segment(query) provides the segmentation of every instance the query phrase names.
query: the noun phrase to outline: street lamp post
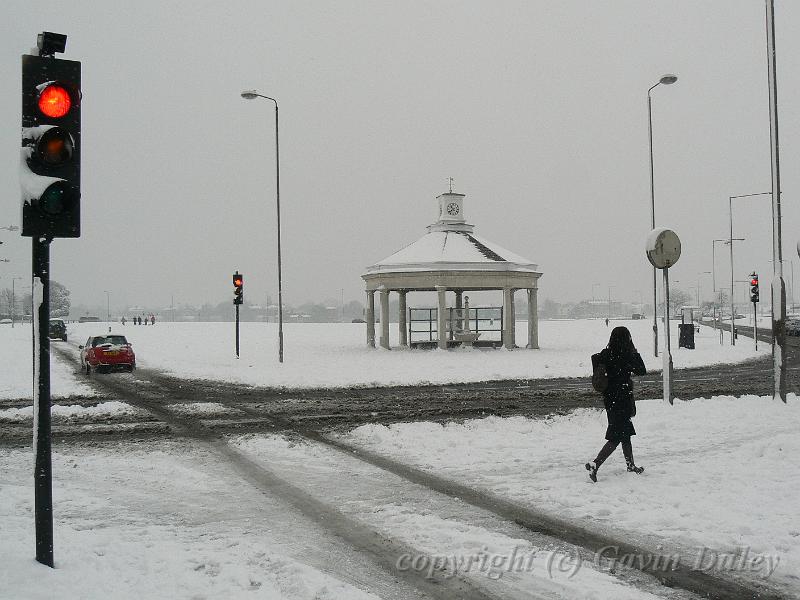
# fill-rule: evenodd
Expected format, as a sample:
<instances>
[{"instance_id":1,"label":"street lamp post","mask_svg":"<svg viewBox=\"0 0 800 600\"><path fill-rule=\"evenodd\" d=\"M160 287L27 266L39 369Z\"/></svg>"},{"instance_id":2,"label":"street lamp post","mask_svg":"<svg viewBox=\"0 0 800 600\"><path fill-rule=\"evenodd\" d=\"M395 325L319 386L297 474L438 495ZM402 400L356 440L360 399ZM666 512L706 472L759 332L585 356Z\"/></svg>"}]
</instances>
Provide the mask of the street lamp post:
<instances>
[{"instance_id":1,"label":"street lamp post","mask_svg":"<svg viewBox=\"0 0 800 600\"><path fill-rule=\"evenodd\" d=\"M716 286L715 273L715 247L716 243L721 243L728 244L730 240L726 239L713 239L712 242L712 283L713 291L716 292L717 290Z\"/></svg>"},{"instance_id":2,"label":"street lamp post","mask_svg":"<svg viewBox=\"0 0 800 600\"><path fill-rule=\"evenodd\" d=\"M677 80L677 76L673 74L666 74L655 84L648 89L647 95L648 117L649 151L650 181L651 209L650 213L651 219L651 230L655 229L654 196L654 177L653 154L652 113L651 91L658 86L662 84L667 85L674 84ZM654 310L653 321L653 332L654 356L658 357L658 345L657 308L657 285L656 268L653 266L653 306Z\"/></svg>"},{"instance_id":3,"label":"street lamp post","mask_svg":"<svg viewBox=\"0 0 800 600\"><path fill-rule=\"evenodd\" d=\"M774 0L766 0L766 16L770 130L771 152L771 180L773 233L773 278L771 287L772 291L772 310L774 397L779 398L786 404L786 334L785 327L786 309L785 286L783 276L780 169L778 119Z\"/></svg>"},{"instance_id":4,"label":"street lamp post","mask_svg":"<svg viewBox=\"0 0 800 600\"><path fill-rule=\"evenodd\" d=\"M701 287L700 280L700 276L706 274L713 274L709 271L701 271L703 272L698 272L697 289L697 304L698 308L700 307L701 297L700 289Z\"/></svg>"},{"instance_id":5,"label":"street lamp post","mask_svg":"<svg viewBox=\"0 0 800 600\"><path fill-rule=\"evenodd\" d=\"M733 250L733 242L732 205L732 201L733 199L767 195L771 195L771 192L764 192L760 193L756 193L732 196L729 197L729 208L730 242L730 261L731 271L730 275L731 283L731 339L731 345L735 345L735 337L733 334L735 326L734 297L734 273Z\"/></svg>"},{"instance_id":6,"label":"street lamp post","mask_svg":"<svg viewBox=\"0 0 800 600\"><path fill-rule=\"evenodd\" d=\"M242 98L248 99L263 98L273 102L275 106L275 137L276 179L276 198L277 220L277 256L279 327L279 362L283 364L283 321L282 298L282 268L281 251L280 184L279 155L279 119L278 104L276 99L258 93L254 90L248 90L241 93Z\"/></svg>"}]
</instances>

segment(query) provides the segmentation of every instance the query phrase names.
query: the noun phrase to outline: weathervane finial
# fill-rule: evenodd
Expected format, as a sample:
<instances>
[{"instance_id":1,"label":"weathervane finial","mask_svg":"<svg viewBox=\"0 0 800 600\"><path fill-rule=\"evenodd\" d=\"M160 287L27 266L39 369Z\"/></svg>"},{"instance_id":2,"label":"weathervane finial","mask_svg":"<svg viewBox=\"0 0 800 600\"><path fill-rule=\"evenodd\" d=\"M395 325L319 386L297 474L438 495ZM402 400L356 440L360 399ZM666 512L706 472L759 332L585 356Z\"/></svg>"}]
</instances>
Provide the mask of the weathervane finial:
<instances>
[{"instance_id":1,"label":"weathervane finial","mask_svg":"<svg viewBox=\"0 0 800 600\"><path fill-rule=\"evenodd\" d=\"M453 193L453 183L454 179L452 177L448 177L449 185L449 193Z\"/></svg>"}]
</instances>

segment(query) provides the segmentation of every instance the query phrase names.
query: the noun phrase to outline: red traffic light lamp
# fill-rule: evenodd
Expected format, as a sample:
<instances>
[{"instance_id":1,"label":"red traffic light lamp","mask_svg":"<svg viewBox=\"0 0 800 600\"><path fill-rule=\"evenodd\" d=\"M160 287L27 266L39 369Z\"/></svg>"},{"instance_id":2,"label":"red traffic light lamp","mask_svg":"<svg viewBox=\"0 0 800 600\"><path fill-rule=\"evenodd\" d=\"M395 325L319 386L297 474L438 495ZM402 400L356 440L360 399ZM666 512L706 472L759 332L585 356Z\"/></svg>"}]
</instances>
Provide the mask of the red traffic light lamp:
<instances>
[{"instance_id":1,"label":"red traffic light lamp","mask_svg":"<svg viewBox=\"0 0 800 600\"><path fill-rule=\"evenodd\" d=\"M61 118L68 114L72 106L72 100L71 95L67 89L61 85L57 84L51 84L44 89L39 95L38 102L38 108L46 117L53 118Z\"/></svg>"},{"instance_id":2,"label":"red traffic light lamp","mask_svg":"<svg viewBox=\"0 0 800 600\"><path fill-rule=\"evenodd\" d=\"M755 303L759 302L759 276L755 272L751 274L750 285L750 298L751 302Z\"/></svg>"}]
</instances>

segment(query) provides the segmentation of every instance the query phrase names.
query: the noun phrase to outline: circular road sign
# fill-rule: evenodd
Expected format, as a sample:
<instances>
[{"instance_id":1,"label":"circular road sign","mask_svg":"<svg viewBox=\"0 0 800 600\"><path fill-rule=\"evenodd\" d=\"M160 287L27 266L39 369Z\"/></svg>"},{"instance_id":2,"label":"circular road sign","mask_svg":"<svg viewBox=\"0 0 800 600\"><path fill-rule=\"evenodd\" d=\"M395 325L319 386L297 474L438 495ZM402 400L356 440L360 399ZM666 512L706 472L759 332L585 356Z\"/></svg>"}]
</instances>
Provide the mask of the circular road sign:
<instances>
[{"instance_id":1,"label":"circular road sign","mask_svg":"<svg viewBox=\"0 0 800 600\"><path fill-rule=\"evenodd\" d=\"M681 243L676 233L670 229L662 228L658 228L651 231L648 235L646 241L646 253L649 260L653 266L659 269L664 269L672 266L679 260L681 253Z\"/></svg>"}]
</instances>

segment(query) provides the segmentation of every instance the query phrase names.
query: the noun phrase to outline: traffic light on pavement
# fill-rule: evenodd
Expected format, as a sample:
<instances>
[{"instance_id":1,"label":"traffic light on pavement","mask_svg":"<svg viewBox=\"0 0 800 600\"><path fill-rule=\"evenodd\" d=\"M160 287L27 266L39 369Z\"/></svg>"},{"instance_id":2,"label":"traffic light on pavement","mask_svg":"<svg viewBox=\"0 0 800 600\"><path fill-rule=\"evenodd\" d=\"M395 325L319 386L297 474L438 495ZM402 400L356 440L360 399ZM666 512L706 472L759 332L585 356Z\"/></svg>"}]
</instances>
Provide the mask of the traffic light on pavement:
<instances>
[{"instance_id":1,"label":"traffic light on pavement","mask_svg":"<svg viewBox=\"0 0 800 600\"><path fill-rule=\"evenodd\" d=\"M239 305L243 303L243 275L238 273L238 271L233 274L234 296L233 303Z\"/></svg>"},{"instance_id":2,"label":"traffic light on pavement","mask_svg":"<svg viewBox=\"0 0 800 600\"><path fill-rule=\"evenodd\" d=\"M755 303L759 302L759 281L758 276L755 272L751 274L750 285L750 298L751 302Z\"/></svg>"},{"instance_id":3,"label":"traffic light on pavement","mask_svg":"<svg viewBox=\"0 0 800 600\"><path fill-rule=\"evenodd\" d=\"M22 127L20 177L22 212L22 235L32 237L59 238L80 237L80 134L81 62L53 58L53 53L62 51L67 37L46 32L40 36L41 56L22 55ZM42 36L47 36L43 46Z\"/></svg>"}]
</instances>

